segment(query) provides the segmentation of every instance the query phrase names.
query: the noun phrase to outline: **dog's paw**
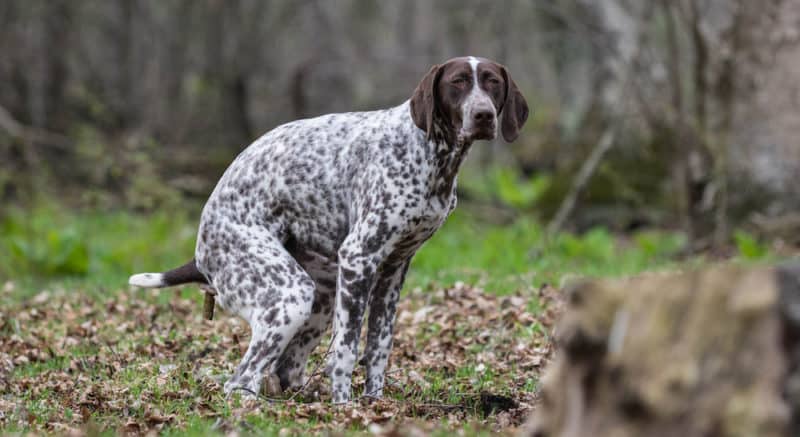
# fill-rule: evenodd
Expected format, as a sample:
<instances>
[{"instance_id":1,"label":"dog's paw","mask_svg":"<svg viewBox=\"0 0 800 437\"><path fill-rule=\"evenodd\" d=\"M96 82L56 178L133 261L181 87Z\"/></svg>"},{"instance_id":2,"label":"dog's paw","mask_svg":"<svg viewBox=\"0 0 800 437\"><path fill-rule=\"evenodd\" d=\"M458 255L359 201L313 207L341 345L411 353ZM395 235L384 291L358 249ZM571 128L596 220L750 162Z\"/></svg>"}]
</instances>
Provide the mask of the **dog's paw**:
<instances>
[{"instance_id":1,"label":"dog's paw","mask_svg":"<svg viewBox=\"0 0 800 437\"><path fill-rule=\"evenodd\" d=\"M339 390L332 390L332 404L337 405L341 405L345 406L351 403L351 397L352 399L351 393Z\"/></svg>"}]
</instances>

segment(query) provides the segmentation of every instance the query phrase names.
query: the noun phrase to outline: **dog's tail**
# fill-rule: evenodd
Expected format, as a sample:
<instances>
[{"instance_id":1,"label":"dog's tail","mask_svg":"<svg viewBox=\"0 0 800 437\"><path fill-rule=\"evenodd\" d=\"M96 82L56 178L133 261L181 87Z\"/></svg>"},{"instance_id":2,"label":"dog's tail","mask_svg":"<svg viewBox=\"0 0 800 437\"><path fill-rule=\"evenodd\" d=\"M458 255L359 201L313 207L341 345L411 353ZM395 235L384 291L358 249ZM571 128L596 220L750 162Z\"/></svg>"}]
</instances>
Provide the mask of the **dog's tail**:
<instances>
[{"instance_id":1,"label":"dog's tail","mask_svg":"<svg viewBox=\"0 0 800 437\"><path fill-rule=\"evenodd\" d=\"M192 258L189 262L177 268L161 273L141 273L132 275L129 279L129 284L140 287L149 288L159 288L166 287L188 283L197 283L208 284L206 277L197 269L195 258Z\"/></svg>"}]
</instances>

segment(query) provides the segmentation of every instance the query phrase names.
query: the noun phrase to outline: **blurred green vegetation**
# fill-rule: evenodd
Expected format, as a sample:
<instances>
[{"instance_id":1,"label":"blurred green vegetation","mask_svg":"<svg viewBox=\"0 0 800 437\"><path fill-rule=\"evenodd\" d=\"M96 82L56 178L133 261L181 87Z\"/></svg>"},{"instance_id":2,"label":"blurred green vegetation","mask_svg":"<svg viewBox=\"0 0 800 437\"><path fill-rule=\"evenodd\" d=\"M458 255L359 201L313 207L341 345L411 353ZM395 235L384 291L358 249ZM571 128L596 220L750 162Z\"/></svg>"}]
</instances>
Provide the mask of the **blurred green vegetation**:
<instances>
[{"instance_id":1,"label":"blurred green vegetation","mask_svg":"<svg viewBox=\"0 0 800 437\"><path fill-rule=\"evenodd\" d=\"M552 184L551 177L545 173L529 178L524 178L516 168L496 165L478 174L472 169L465 170L466 176L459 178L459 189L467 192L476 199L487 202L492 201L497 201L501 204L519 210L529 210L540 202L542 197Z\"/></svg>"},{"instance_id":2,"label":"blurred green vegetation","mask_svg":"<svg viewBox=\"0 0 800 437\"><path fill-rule=\"evenodd\" d=\"M124 284L126 278L131 272L147 270L163 270L184 262L193 255L196 229L196 215L184 210L177 212L156 212L145 216L126 211L77 211L57 207L55 203L44 203L29 209L11 209L5 213L0 222L0 279L11 279L24 285L39 286L54 280L80 280L112 287Z\"/></svg>"},{"instance_id":3,"label":"blurred green vegetation","mask_svg":"<svg viewBox=\"0 0 800 437\"><path fill-rule=\"evenodd\" d=\"M458 209L415 257L406 287L429 287L452 284L457 281L481 284L494 293L506 293L521 288L557 281L565 275L618 275L632 273L657 266L670 265L687 243L679 232L647 231L631 234L622 239L599 227L580 235L564 233L548 238L539 222L525 215L509 224L494 224L483 221L466 206ZM53 203L44 203L30 209L10 209L0 221L0 280L12 279L24 289L32 290L53 281L67 282L74 281L110 288L123 286L131 272L160 271L182 264L193 255L198 213L196 207L142 215L126 211L72 210L59 208ZM741 250L746 257L753 258L760 246L741 237Z\"/></svg>"},{"instance_id":4,"label":"blurred green vegetation","mask_svg":"<svg viewBox=\"0 0 800 437\"><path fill-rule=\"evenodd\" d=\"M756 260L764 258L769 255L769 248L763 244L753 235L742 230L737 230L734 234L735 243L739 254L744 258L750 260Z\"/></svg>"},{"instance_id":5,"label":"blurred green vegetation","mask_svg":"<svg viewBox=\"0 0 800 437\"><path fill-rule=\"evenodd\" d=\"M563 233L549 238L541 225L533 219L522 218L507 226L489 225L479 222L467 212L457 211L446 224L419 252L413 262L408 284L412 286L425 286L433 282L445 285L458 281L481 284L492 292L504 294L522 288L557 282L566 275L622 275L671 264L673 259L685 246L685 239L678 233L655 231L641 232L626 240L618 239L605 229L596 228L581 235Z\"/></svg>"}]
</instances>

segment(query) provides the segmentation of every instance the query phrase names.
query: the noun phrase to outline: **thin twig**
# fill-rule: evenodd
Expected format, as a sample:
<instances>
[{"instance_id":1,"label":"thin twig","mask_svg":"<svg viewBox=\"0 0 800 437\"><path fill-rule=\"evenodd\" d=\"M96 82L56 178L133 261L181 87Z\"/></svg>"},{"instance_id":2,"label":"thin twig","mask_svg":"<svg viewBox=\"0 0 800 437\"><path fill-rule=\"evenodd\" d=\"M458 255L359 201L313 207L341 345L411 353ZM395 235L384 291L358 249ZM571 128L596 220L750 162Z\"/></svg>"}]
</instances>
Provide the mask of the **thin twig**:
<instances>
[{"instance_id":1,"label":"thin twig","mask_svg":"<svg viewBox=\"0 0 800 437\"><path fill-rule=\"evenodd\" d=\"M368 398L375 399L376 397L372 395L386 387L386 383L385 385L368 392L363 393L358 399L363 399ZM384 376L386 379L390 379L395 380L389 376L392 374L401 372L404 369L396 369L390 372L386 372ZM403 388L401 384L394 384L399 387L402 392L404 397L408 397L407 391Z\"/></svg>"},{"instance_id":2,"label":"thin twig","mask_svg":"<svg viewBox=\"0 0 800 437\"><path fill-rule=\"evenodd\" d=\"M304 384L297 390L292 395L288 400L293 400L299 393L304 392L312 380L323 373L318 371L326 361L332 352L332 347L336 339L336 333L331 339L331 340L325 353L317 364L312 373L306 380Z\"/></svg>"},{"instance_id":3,"label":"thin twig","mask_svg":"<svg viewBox=\"0 0 800 437\"><path fill-rule=\"evenodd\" d=\"M570 190L552 221L548 224L547 231L548 235L554 235L560 231L574 208L578 198L588 182L591 178L605 155L612 146L615 138L615 130L613 126L609 126L603 134L587 160L583 164L578 174L574 180Z\"/></svg>"},{"instance_id":4,"label":"thin twig","mask_svg":"<svg viewBox=\"0 0 800 437\"><path fill-rule=\"evenodd\" d=\"M288 398L274 398L265 396L255 392L245 387L234 387L233 391L244 391L249 393L259 399L273 403L280 403L293 401L300 393L304 392L312 380L323 373L319 371L321 366L332 352L332 346L336 337L334 336L331 341L325 354L321 358L320 362L318 362L311 375L307 378L305 383L299 388ZM280 366L281 362L276 368Z\"/></svg>"},{"instance_id":5,"label":"thin twig","mask_svg":"<svg viewBox=\"0 0 800 437\"><path fill-rule=\"evenodd\" d=\"M248 393L254 397L261 400L273 403L274 402L287 402L289 399L284 399L274 398L268 397L255 392L247 387L242 387L238 386L232 388L232 392L235 391L242 391Z\"/></svg>"}]
</instances>

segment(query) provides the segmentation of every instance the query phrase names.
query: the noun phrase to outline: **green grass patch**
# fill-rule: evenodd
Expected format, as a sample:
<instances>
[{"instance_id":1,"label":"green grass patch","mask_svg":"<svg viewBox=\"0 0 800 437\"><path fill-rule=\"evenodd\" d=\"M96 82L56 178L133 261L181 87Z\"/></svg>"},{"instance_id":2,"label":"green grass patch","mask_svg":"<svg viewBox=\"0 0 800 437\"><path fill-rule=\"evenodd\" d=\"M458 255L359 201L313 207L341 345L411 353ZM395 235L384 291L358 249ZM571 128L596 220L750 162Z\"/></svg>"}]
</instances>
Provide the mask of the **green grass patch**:
<instances>
[{"instance_id":1,"label":"green grass patch","mask_svg":"<svg viewBox=\"0 0 800 437\"><path fill-rule=\"evenodd\" d=\"M98 293L124 285L130 273L145 271L161 271L180 265L193 255L199 213L195 209L156 213L144 216L122 211L95 211L73 212L50 206L39 206L29 210L11 209L0 221L0 280L14 279L22 295L32 292L54 281L66 288L77 286L93 288ZM603 229L595 229L581 236L565 233L548 238L540 224L533 219L523 218L510 225L502 226L481 222L464 210L457 210L444 225L419 251L412 264L407 283L408 287L446 286L455 282L478 283L497 293L507 293L522 287L557 281L565 274L606 276L628 274L669 263L672 256L683 248L685 240L680 234L654 231L642 232L623 242ZM748 257L763 257L762 249L742 234L736 241Z\"/></svg>"},{"instance_id":2,"label":"green grass patch","mask_svg":"<svg viewBox=\"0 0 800 437\"><path fill-rule=\"evenodd\" d=\"M672 265L672 259L686 244L685 238L679 233L648 231L636 234L624 242L600 227L580 236L564 233L549 238L536 220L523 218L508 226L491 225L478 222L467 214L457 211L418 253L413 261L408 282L410 286L450 285L454 282L479 283L489 290L503 294L522 288L557 282L566 275L613 276L635 273L646 269Z\"/></svg>"},{"instance_id":3,"label":"green grass patch","mask_svg":"<svg viewBox=\"0 0 800 437\"><path fill-rule=\"evenodd\" d=\"M10 209L0 221L0 280L14 279L23 291L34 291L55 280L65 287L90 284L102 288L116 288L126 283L127 277L131 272L164 270L181 264L191 257L194 251L197 214L184 211L162 212L144 216L122 211L91 211L77 212L61 209L51 205L44 205L31 209Z\"/></svg>"}]
</instances>

